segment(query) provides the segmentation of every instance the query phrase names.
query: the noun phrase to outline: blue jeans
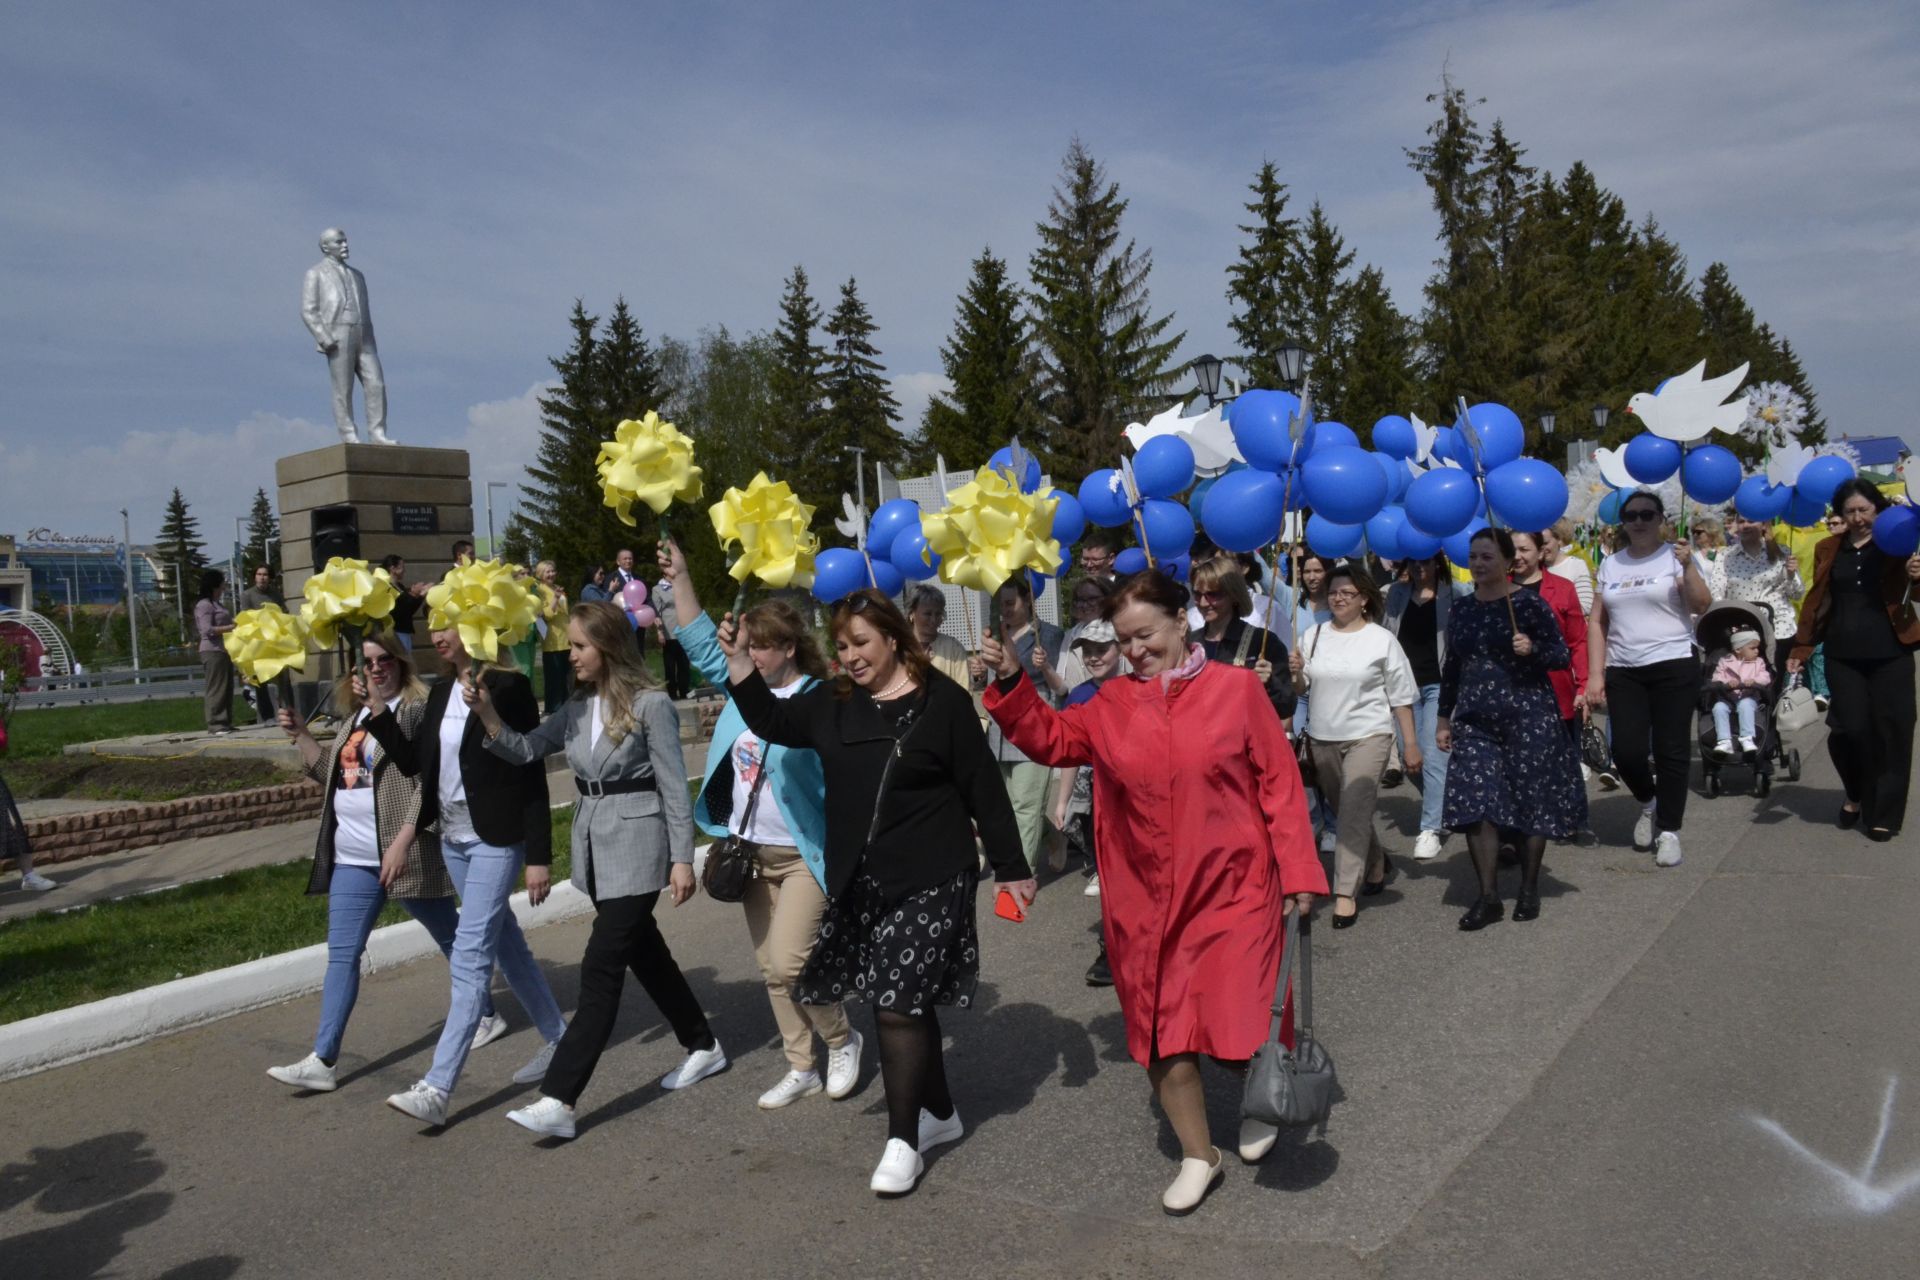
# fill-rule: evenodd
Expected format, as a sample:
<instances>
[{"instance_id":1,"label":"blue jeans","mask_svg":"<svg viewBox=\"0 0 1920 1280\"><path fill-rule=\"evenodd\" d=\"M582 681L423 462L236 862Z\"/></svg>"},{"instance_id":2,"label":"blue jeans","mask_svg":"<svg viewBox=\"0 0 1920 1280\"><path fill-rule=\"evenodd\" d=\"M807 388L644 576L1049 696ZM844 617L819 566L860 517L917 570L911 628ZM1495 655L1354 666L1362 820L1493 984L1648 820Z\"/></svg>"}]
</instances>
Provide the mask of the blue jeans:
<instances>
[{"instance_id":1,"label":"blue jeans","mask_svg":"<svg viewBox=\"0 0 1920 1280\"><path fill-rule=\"evenodd\" d=\"M1736 701L1740 737L1750 739L1754 738L1757 707L1757 700L1751 697L1741 697ZM1716 700L1712 706L1712 714L1718 739L1725 741L1733 738L1730 732L1731 708L1725 700Z\"/></svg>"},{"instance_id":2,"label":"blue jeans","mask_svg":"<svg viewBox=\"0 0 1920 1280\"><path fill-rule=\"evenodd\" d=\"M426 1082L450 1095L462 1072L476 1026L485 1009L492 970L496 959L509 985L545 1042L558 1041L566 1025L545 977L532 954L508 904L520 872L524 851L522 846L495 847L482 842L459 844L442 840L443 857L462 901L459 922L450 963L452 981L449 1011Z\"/></svg>"},{"instance_id":3,"label":"blue jeans","mask_svg":"<svg viewBox=\"0 0 1920 1280\"><path fill-rule=\"evenodd\" d=\"M1437 748L1435 741L1440 687L1437 683L1420 686L1418 697L1412 706L1416 743L1423 757L1421 774L1411 780L1422 793L1419 823L1421 831L1443 832L1442 815L1449 755ZM1396 733L1404 757L1406 746L1396 720Z\"/></svg>"},{"instance_id":4,"label":"blue jeans","mask_svg":"<svg viewBox=\"0 0 1920 1280\"><path fill-rule=\"evenodd\" d=\"M328 963L323 984L320 1019L314 1042L314 1053L329 1064L337 1059L347 1021L356 1003L361 977L361 959L374 924L388 897L375 868L335 863L329 885L328 916ZM404 909L425 927L443 953L451 958L459 915L453 898L401 899Z\"/></svg>"},{"instance_id":5,"label":"blue jeans","mask_svg":"<svg viewBox=\"0 0 1920 1280\"><path fill-rule=\"evenodd\" d=\"M1308 786L1305 791L1310 823L1316 832L1338 836L1338 819L1331 806L1327 804L1317 788ZM1309 698L1303 694L1297 698L1293 722L1297 736L1307 734Z\"/></svg>"}]
</instances>

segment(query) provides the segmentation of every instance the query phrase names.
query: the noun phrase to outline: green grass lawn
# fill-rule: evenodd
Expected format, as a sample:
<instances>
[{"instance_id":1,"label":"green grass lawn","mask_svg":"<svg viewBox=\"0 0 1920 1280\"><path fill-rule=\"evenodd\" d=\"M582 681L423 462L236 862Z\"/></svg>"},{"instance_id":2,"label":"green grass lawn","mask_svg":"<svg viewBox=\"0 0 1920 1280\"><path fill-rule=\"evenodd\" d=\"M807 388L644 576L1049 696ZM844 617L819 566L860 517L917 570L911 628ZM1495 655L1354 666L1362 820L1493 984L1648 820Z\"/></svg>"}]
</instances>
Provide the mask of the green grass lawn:
<instances>
[{"instance_id":1,"label":"green grass lawn","mask_svg":"<svg viewBox=\"0 0 1920 1280\"><path fill-rule=\"evenodd\" d=\"M23 759L54 757L68 744L147 734L200 730L204 726L203 704L200 698L176 698L152 701L38 709L17 709L8 723L9 757ZM239 719L246 719L242 708Z\"/></svg>"}]
</instances>

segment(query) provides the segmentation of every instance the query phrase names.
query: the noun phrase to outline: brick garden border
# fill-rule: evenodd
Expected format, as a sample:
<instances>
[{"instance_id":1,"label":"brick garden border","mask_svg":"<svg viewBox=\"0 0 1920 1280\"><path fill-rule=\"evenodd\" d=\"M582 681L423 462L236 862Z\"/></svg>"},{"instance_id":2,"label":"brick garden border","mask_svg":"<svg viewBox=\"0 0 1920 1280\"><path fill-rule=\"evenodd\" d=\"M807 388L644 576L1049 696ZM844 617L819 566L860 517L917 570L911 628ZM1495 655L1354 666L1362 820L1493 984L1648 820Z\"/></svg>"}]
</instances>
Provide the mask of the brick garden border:
<instances>
[{"instance_id":1,"label":"brick garden border","mask_svg":"<svg viewBox=\"0 0 1920 1280\"><path fill-rule=\"evenodd\" d=\"M217 835L294 822L315 815L320 787L304 780L297 782L156 803L141 804L28 820L25 825L36 866L143 848L184 839Z\"/></svg>"}]
</instances>

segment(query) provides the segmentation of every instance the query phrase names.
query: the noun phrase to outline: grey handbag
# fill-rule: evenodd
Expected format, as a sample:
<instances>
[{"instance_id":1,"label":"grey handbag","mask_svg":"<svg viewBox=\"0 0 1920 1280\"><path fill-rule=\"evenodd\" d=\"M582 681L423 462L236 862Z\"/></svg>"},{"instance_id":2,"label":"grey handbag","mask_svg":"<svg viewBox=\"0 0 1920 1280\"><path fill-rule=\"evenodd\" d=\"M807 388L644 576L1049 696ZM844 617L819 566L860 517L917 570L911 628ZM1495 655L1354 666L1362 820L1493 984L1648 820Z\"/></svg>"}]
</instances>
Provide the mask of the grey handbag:
<instances>
[{"instance_id":1,"label":"grey handbag","mask_svg":"<svg viewBox=\"0 0 1920 1280\"><path fill-rule=\"evenodd\" d=\"M1814 723L1819 715L1811 690L1796 676L1778 701L1774 715L1775 728L1781 734L1794 733Z\"/></svg>"},{"instance_id":2,"label":"grey handbag","mask_svg":"<svg viewBox=\"0 0 1920 1280\"><path fill-rule=\"evenodd\" d=\"M1313 1036L1310 924L1296 913L1288 914L1283 952L1271 1008L1272 1014L1268 1036L1248 1063L1241 1110L1244 1117L1283 1127L1323 1126L1330 1112L1336 1087L1334 1064L1324 1048ZM1280 1041L1282 1011L1296 950L1299 958L1299 978L1295 1011L1295 1046L1290 1050Z\"/></svg>"}]
</instances>

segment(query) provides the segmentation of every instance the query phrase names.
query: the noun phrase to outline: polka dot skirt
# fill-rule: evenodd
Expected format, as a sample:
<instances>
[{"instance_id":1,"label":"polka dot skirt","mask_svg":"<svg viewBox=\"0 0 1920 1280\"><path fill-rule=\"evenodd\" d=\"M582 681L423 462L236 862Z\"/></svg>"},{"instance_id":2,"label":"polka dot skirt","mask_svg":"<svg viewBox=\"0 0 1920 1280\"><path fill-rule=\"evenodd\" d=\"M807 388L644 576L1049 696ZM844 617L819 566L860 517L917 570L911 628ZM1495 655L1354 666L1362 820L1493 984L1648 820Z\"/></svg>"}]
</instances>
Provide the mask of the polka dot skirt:
<instances>
[{"instance_id":1,"label":"polka dot skirt","mask_svg":"<svg viewBox=\"0 0 1920 1280\"><path fill-rule=\"evenodd\" d=\"M829 904L814 951L800 979L797 994L800 1003L827 1005L851 999L868 1001L878 1009L917 1015L932 1005L970 1006L978 980L979 954L975 901L976 876L970 868L951 880L916 893L889 906L877 883L861 870L842 895Z\"/></svg>"}]
</instances>

